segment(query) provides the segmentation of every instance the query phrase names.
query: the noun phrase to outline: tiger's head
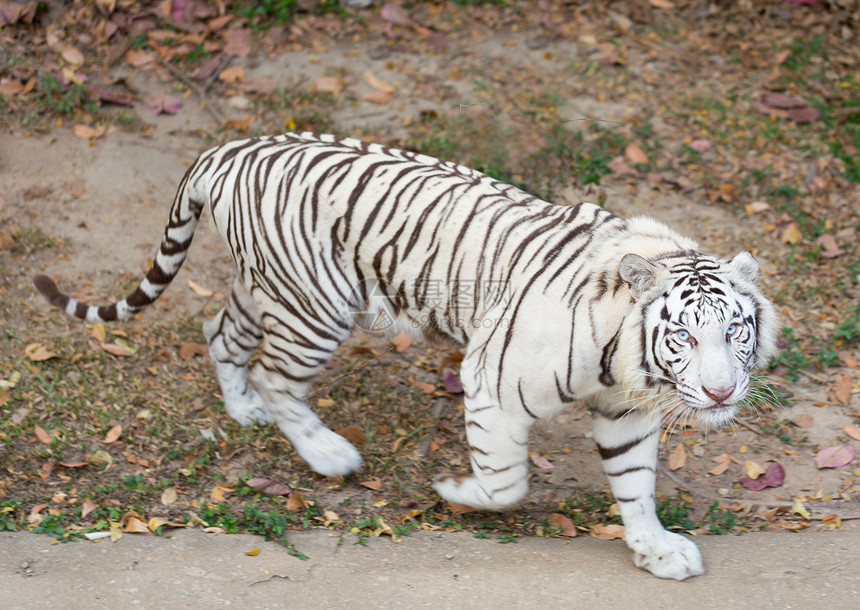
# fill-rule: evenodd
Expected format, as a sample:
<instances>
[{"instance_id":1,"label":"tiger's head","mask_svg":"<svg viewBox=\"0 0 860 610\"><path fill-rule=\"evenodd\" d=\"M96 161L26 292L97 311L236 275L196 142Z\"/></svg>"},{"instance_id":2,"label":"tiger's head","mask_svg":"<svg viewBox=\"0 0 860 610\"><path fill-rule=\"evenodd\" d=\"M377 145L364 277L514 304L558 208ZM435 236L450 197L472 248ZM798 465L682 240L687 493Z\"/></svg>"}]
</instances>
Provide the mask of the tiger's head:
<instances>
[{"instance_id":1,"label":"tiger's head","mask_svg":"<svg viewBox=\"0 0 860 610\"><path fill-rule=\"evenodd\" d=\"M658 403L671 417L680 419L692 417L705 424L719 427L731 421L738 411L739 405L750 393L752 371L758 366L765 366L775 351L776 316L771 304L754 285L759 266L750 253L742 252L729 262L691 251L665 254L650 260L635 254L625 254L620 263L619 274L629 287L636 311L640 361L632 382L653 396L660 396Z\"/></svg>"}]
</instances>

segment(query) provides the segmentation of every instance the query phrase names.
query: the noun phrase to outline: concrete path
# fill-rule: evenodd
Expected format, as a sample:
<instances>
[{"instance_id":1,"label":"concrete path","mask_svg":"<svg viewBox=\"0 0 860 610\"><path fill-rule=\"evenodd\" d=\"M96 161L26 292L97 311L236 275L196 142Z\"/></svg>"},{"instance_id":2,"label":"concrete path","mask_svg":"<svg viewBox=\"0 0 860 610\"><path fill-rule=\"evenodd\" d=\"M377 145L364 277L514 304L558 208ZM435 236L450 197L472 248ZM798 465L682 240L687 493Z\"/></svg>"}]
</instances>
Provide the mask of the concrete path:
<instances>
[{"instance_id":1,"label":"concrete path","mask_svg":"<svg viewBox=\"0 0 860 610\"><path fill-rule=\"evenodd\" d=\"M603 541L586 537L570 540L530 538L511 544L473 538L470 534L427 532L413 534L396 544L387 537L370 540L367 548L355 545L355 535L318 531L292 532L289 539L310 558L302 562L277 545L249 535L214 535L196 531L175 531L170 538L127 534L117 542L52 544L47 536L19 533L0 534L0 608L10 609L243 608L261 609L370 608L721 608L816 608L843 609L860 607L860 527L850 524L843 532L761 533L739 536L707 536L696 539L706 560L707 574L684 582L664 581L634 567L623 541ZM259 546L259 556L244 554Z\"/></svg>"}]
</instances>

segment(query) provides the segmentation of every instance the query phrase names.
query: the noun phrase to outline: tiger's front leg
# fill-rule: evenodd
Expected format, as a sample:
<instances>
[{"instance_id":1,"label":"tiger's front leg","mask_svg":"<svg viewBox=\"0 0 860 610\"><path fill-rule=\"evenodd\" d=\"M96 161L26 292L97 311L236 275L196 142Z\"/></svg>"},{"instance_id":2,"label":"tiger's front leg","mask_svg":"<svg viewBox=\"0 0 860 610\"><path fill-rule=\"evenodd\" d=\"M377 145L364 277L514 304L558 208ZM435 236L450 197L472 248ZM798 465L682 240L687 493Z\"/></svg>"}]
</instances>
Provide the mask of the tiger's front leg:
<instances>
[{"instance_id":1,"label":"tiger's front leg","mask_svg":"<svg viewBox=\"0 0 860 610\"><path fill-rule=\"evenodd\" d=\"M626 543L634 552L634 562L636 566L647 570L659 577L680 580L704 573L701 555L694 543L682 536L665 530L656 516L655 501L655 487L659 423L659 417L632 412L616 420L593 411L593 432L603 464L624 523Z\"/></svg>"},{"instance_id":2,"label":"tiger's front leg","mask_svg":"<svg viewBox=\"0 0 860 610\"><path fill-rule=\"evenodd\" d=\"M513 506L525 496L528 490L527 477L528 473L527 452L529 427L534 420L519 409L519 405L502 406L486 379L479 383L467 358L461 368L461 377L466 395L465 402L466 432L469 448L473 476L464 477L448 474L437 477L433 487L446 500L479 509L496 510Z\"/></svg>"}]
</instances>

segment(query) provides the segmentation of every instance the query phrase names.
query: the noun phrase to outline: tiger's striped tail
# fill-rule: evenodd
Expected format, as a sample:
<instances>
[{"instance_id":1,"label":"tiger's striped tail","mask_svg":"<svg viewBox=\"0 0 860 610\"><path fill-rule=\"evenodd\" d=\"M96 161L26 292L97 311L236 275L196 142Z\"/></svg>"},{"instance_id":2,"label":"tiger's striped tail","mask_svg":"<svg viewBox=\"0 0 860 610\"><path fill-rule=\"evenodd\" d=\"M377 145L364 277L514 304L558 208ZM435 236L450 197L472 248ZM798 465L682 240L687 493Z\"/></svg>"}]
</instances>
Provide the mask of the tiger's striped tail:
<instances>
[{"instance_id":1,"label":"tiger's striped tail","mask_svg":"<svg viewBox=\"0 0 860 610\"><path fill-rule=\"evenodd\" d=\"M178 273L185 259L204 204L204 197L199 195L199 191L188 186L189 178L197 165L191 167L183 179L170 210L170 215L159 250L151 267L135 290L126 298L114 304L98 306L81 302L61 292L54 281L46 275L37 275L34 279L35 286L50 303L63 310L69 315L91 322L105 322L125 320L156 301Z\"/></svg>"}]
</instances>

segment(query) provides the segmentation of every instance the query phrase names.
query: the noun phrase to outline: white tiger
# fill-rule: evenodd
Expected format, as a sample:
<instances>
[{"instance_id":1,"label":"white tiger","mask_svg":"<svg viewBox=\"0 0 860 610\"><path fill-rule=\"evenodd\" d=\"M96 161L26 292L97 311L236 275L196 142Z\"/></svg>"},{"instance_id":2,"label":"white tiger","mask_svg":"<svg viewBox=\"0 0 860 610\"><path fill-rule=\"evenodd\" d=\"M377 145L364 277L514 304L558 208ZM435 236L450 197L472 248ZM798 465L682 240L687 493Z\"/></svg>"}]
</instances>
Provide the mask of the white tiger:
<instances>
[{"instance_id":1,"label":"white tiger","mask_svg":"<svg viewBox=\"0 0 860 610\"><path fill-rule=\"evenodd\" d=\"M592 409L594 437L624 522L636 565L664 578L682 579L704 572L697 546L683 536L665 531L656 518L654 491L660 418L689 416L716 427L730 422L750 388L750 370L766 362L775 349L773 308L754 285L758 265L745 251L729 262L698 253L696 243L647 218L622 219L588 202L569 207L550 204L471 169L422 155L350 139L304 133L246 139L214 148L202 154L182 179L156 260L133 294L112 306L88 306L61 293L50 278L38 275L34 283L47 299L70 314L91 321L125 319L155 301L181 268L202 208L208 205L215 225L228 244L238 272L227 306L203 326L228 414L240 424L276 423L310 467L323 475L346 475L362 467L362 457L346 439L328 429L303 401L312 380L351 331L355 312L366 309L374 288L373 308L387 307L399 327L464 346L461 374L472 475L439 477L433 486L444 499L478 508L500 509L517 503L527 492L527 446L530 424L582 399ZM248 358L261 346L261 358L248 374Z\"/></svg>"}]
</instances>

